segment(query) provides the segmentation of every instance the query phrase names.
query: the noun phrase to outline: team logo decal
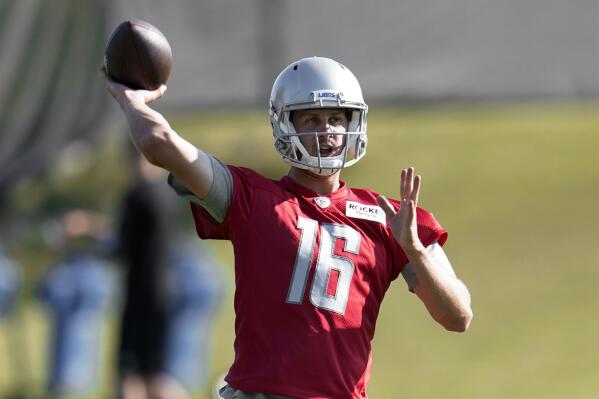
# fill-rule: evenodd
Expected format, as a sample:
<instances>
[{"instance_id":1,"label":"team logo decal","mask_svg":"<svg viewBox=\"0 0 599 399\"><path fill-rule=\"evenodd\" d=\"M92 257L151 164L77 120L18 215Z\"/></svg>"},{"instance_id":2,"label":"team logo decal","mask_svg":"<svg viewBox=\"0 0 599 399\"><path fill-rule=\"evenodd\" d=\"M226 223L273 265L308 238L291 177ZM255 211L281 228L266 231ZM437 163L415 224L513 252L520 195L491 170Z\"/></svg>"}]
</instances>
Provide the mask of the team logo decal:
<instances>
[{"instance_id":1,"label":"team logo decal","mask_svg":"<svg viewBox=\"0 0 599 399\"><path fill-rule=\"evenodd\" d=\"M330 204L331 203L329 198L325 197L318 197L314 199L315 203L321 208L327 208Z\"/></svg>"},{"instance_id":2,"label":"team logo decal","mask_svg":"<svg viewBox=\"0 0 599 399\"><path fill-rule=\"evenodd\" d=\"M349 217L373 221L386 225L386 217L384 211L379 206L362 204L357 202L351 201L346 201L346 215Z\"/></svg>"},{"instance_id":3,"label":"team logo decal","mask_svg":"<svg viewBox=\"0 0 599 399\"><path fill-rule=\"evenodd\" d=\"M338 91L326 90L319 90L317 91L312 92L314 101L316 101L314 102L326 100L324 101L333 100L342 100L344 96L343 92Z\"/></svg>"}]
</instances>

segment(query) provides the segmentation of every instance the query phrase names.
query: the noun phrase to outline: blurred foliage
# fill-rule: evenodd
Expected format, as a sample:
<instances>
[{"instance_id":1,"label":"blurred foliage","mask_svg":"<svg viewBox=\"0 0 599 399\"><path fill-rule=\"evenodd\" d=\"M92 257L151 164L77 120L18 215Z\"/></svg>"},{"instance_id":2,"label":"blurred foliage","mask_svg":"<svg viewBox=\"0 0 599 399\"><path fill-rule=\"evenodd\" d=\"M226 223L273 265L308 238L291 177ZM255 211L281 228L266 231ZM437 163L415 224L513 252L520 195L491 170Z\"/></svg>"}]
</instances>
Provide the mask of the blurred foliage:
<instances>
[{"instance_id":1,"label":"blurred foliage","mask_svg":"<svg viewBox=\"0 0 599 399\"><path fill-rule=\"evenodd\" d=\"M594 315L599 307L596 285L599 280L595 243L599 215L594 209L599 200L599 157L595 156L599 144L597 103L530 103L522 104L458 104L438 106L372 107L369 116L369 144L367 156L356 166L344 171L343 178L355 187L366 186L390 196L398 194L399 170L412 164L423 177L421 206L432 211L450 233L446 250L456 270L472 291L475 318L467 334L452 334L435 325L417 299L408 293L402 280L391 286L382 307L373 346L373 365L369 396L373 398L409 397L414 398L530 399L595 398L599 390L598 342L599 323ZM102 146L87 153L86 167L76 174L65 173L55 166L42 181L23 183L13 195L19 211L43 216L65 206L84 206L110 213L129 178L119 139L110 136ZM173 127L190 141L228 163L252 167L275 179L287 170L273 149L266 111L237 111L229 113L217 111L190 115L169 115ZM225 370L232 360L233 326L232 291L216 324L211 377ZM27 316L29 346L37 349L29 356L37 377L32 379L33 391L40 392L45 324L29 304L23 310ZM26 268L48 264L47 254L26 242L15 245L17 257ZM230 243L217 241L209 243L219 259L229 266L233 261ZM105 376L105 383L93 397L108 398L112 393L111 379ZM1 377L4 359L0 356L0 389L7 393L12 383ZM110 358L113 345L109 339L106 355ZM234 284L229 268L230 288Z\"/></svg>"},{"instance_id":2,"label":"blurred foliage","mask_svg":"<svg viewBox=\"0 0 599 399\"><path fill-rule=\"evenodd\" d=\"M112 135L98 145L98 148L92 148L93 144L78 142L71 143L63 149L56 163L46 170L42 175L32 179L23 180L13 194L13 205L17 211L42 215L61 213L68 209L77 208L83 208L100 211L109 211L115 204L119 195L127 186L133 176L127 166L124 142L123 138Z\"/></svg>"}]
</instances>

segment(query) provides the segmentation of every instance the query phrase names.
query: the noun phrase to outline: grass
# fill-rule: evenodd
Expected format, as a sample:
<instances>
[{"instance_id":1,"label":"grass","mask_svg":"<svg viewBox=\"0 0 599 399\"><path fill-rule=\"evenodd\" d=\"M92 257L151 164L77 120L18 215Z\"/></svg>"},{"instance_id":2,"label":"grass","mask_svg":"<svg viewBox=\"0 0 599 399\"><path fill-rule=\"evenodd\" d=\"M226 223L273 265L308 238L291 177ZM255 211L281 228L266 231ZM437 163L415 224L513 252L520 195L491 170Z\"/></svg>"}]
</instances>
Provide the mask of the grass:
<instances>
[{"instance_id":1,"label":"grass","mask_svg":"<svg viewBox=\"0 0 599 399\"><path fill-rule=\"evenodd\" d=\"M469 332L463 334L448 333L433 322L415 296L408 293L402 280L392 285L383 304L374 341L372 378L368 395L373 398L413 398L508 399L595 398L599 390L599 345L596 338L599 334L597 283L599 276L596 227L599 223L599 158L596 154L599 144L599 103L457 105L429 107L374 107L369 116L369 144L367 156L356 166L344 171L343 178L355 187L365 186L392 196L398 192L399 170L412 164L423 177L421 206L432 211L451 235L445 248L457 272L470 288L475 316ZM263 112L221 113L171 116L172 125L190 141L230 163L253 167L274 178L286 172L273 149L269 126ZM232 292L230 291L215 326L211 376L227 368L232 360L233 324ZM38 344L32 355L41 364L44 320L32 315L30 341ZM210 244L228 270L229 286L233 287L231 246L224 241ZM110 378L97 396L109 397ZM0 357L0 389L11 384L5 381ZM40 384L43 367L38 365L34 384Z\"/></svg>"}]
</instances>

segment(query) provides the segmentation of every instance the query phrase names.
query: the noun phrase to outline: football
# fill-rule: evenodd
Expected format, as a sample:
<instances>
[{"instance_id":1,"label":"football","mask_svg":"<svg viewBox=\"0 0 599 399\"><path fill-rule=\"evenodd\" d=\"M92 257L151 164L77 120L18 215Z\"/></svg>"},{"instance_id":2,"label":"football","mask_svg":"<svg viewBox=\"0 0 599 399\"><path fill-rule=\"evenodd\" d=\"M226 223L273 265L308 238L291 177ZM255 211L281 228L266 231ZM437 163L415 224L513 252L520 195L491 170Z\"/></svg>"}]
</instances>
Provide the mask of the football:
<instances>
[{"instance_id":1,"label":"football","mask_svg":"<svg viewBox=\"0 0 599 399\"><path fill-rule=\"evenodd\" d=\"M166 83L170 75L172 66L172 53L171 48L165 36L153 25L143 20L127 20L118 25L109 38L105 51L104 62L107 74L114 80L134 89L154 90Z\"/></svg>"}]
</instances>

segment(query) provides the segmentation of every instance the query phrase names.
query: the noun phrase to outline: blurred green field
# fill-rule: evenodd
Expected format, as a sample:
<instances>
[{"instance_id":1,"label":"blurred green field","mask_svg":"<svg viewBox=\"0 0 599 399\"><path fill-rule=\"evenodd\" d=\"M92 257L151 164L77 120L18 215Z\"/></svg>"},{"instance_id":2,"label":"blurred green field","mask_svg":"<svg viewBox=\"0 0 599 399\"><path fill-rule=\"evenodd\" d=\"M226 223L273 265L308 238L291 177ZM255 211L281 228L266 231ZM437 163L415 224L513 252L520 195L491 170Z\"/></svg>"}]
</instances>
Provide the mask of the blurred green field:
<instances>
[{"instance_id":1,"label":"blurred green field","mask_svg":"<svg viewBox=\"0 0 599 399\"><path fill-rule=\"evenodd\" d=\"M475 316L470 329L466 334L447 333L432 321L419 301L408 292L402 279L397 281L388 292L382 308L374 342L372 379L368 393L371 398L393 398L528 399L599 398L599 298L597 287L599 280L598 234L599 214L595 208L599 201L599 103L572 104L553 103L501 104L401 107L373 107L369 114L369 144L367 156L356 166L345 171L342 178L355 187L367 186L390 196L397 194L400 168L413 165L423 177L420 206L432 211L451 234L445 248L459 276L466 282L471 291ZM172 126L191 141L229 163L253 167L274 178L287 171L274 152L265 111L236 113L214 112L191 116L171 115ZM30 391L40 392L43 379L44 340L45 324L38 308L29 306L22 317L28 325L27 352L33 366L27 372ZM231 289L215 327L211 376L226 369L232 360L233 325L232 294ZM212 249L227 266L229 281L232 288L232 250L227 242L212 242ZM0 356L0 389L7 393L20 376L5 367ZM112 379L107 366L97 398L110 398ZM99 160L106 176L113 176L118 163ZM109 327L107 359L111 357L113 329ZM101 157L111 156L111 149L99 152ZM6 326L0 328L0 339L7 331ZM7 349L0 340L0 354ZM95 182L86 179L92 190Z\"/></svg>"}]
</instances>

